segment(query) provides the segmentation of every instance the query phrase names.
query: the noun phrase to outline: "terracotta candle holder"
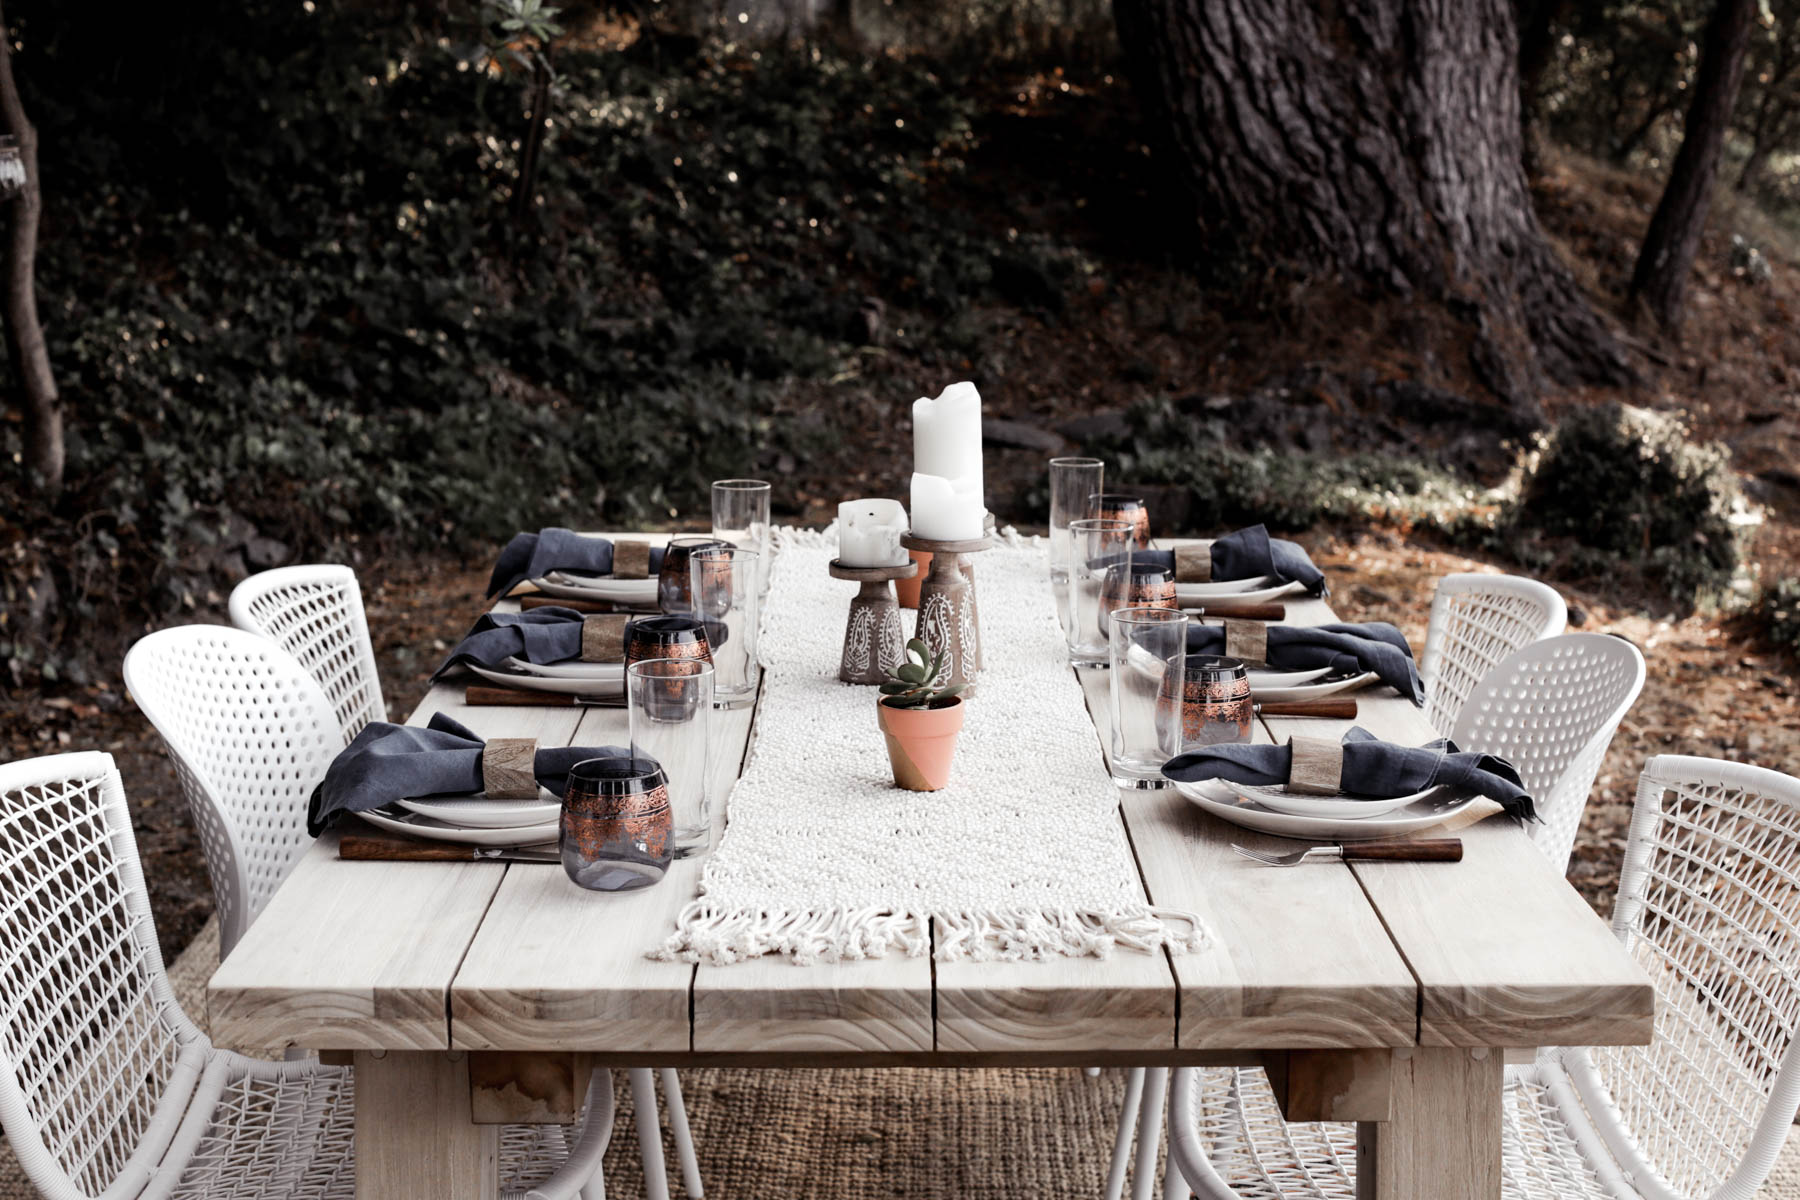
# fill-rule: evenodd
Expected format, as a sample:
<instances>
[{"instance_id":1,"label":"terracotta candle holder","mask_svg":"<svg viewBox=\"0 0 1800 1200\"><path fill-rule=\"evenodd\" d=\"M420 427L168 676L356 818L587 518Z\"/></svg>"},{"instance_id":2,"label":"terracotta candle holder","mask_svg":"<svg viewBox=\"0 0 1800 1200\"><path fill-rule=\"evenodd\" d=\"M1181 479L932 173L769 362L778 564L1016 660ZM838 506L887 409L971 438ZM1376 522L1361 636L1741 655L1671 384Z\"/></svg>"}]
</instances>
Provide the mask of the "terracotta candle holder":
<instances>
[{"instance_id":1,"label":"terracotta candle holder","mask_svg":"<svg viewBox=\"0 0 1800 1200\"><path fill-rule=\"evenodd\" d=\"M828 568L832 578L860 582L861 588L851 603L838 676L843 682L866 685L878 685L886 680L887 672L904 660L905 637L891 581L910 579L918 575L918 565L913 562L892 566L846 566L833 559Z\"/></svg>"},{"instance_id":2,"label":"terracotta candle holder","mask_svg":"<svg viewBox=\"0 0 1800 1200\"><path fill-rule=\"evenodd\" d=\"M942 653L945 660L940 682L964 685L964 695L973 695L980 666L980 637L972 587L964 569L963 555L989 549L992 543L988 537L947 541L921 538L908 534L902 537L902 546L932 554L931 569L921 586L915 636L922 640L933 654Z\"/></svg>"}]
</instances>

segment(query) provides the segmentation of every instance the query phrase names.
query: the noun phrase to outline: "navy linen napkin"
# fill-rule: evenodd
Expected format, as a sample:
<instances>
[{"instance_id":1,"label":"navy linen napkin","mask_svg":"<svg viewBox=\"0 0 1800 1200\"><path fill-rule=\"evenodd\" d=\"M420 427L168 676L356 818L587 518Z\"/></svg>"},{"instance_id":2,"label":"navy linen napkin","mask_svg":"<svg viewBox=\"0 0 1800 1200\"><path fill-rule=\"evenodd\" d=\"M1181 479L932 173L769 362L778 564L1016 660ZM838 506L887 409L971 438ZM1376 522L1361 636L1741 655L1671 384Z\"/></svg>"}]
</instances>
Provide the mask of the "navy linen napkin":
<instances>
[{"instance_id":1,"label":"navy linen napkin","mask_svg":"<svg viewBox=\"0 0 1800 1200\"><path fill-rule=\"evenodd\" d=\"M501 670L505 660L514 657L538 665L580 660L585 613L553 605L520 612L483 614L432 675L434 681L457 667L471 663L493 670ZM721 621L702 619L710 647L722 646L730 634L727 626ZM627 622L627 643L634 619Z\"/></svg>"},{"instance_id":2,"label":"navy linen napkin","mask_svg":"<svg viewBox=\"0 0 1800 1200\"><path fill-rule=\"evenodd\" d=\"M1537 820L1533 799L1526 791L1516 768L1500 757L1458 749L1455 743L1443 738L1421 747L1409 747L1379 740L1359 726L1344 735L1341 786L1344 795L1368 798L1387 798L1408 795L1441 785L1471 791L1500 803L1508 815L1521 820ZM1219 779L1254 786L1274 786L1288 783L1292 752L1289 745L1220 744L1178 755L1163 765L1164 776L1182 783Z\"/></svg>"},{"instance_id":3,"label":"navy linen napkin","mask_svg":"<svg viewBox=\"0 0 1800 1200\"><path fill-rule=\"evenodd\" d=\"M480 793L485 788L481 763L485 741L455 720L439 712L424 728L380 722L370 724L336 757L310 798L307 821L309 833L316 838L344 814L377 808L403 798ZM539 748L533 770L540 784L560 796L566 791L568 772L575 764L591 758L629 755L629 749L616 746Z\"/></svg>"},{"instance_id":4,"label":"navy linen napkin","mask_svg":"<svg viewBox=\"0 0 1800 1200\"><path fill-rule=\"evenodd\" d=\"M553 570L607 576L612 570L613 546L609 539L583 536L565 528L549 526L536 533L521 532L512 538L497 559L488 588L489 598L508 593L521 582L541 578ZM663 552L662 547L651 547L648 571L653 578L660 569Z\"/></svg>"},{"instance_id":5,"label":"navy linen napkin","mask_svg":"<svg viewBox=\"0 0 1800 1200\"><path fill-rule=\"evenodd\" d=\"M1283 582L1302 582L1312 596L1319 597L1328 592L1326 577L1299 545L1284 539L1272 538L1261 524L1242 529L1214 540L1211 544L1211 577L1219 581L1241 580L1273 576ZM1131 556L1133 562L1147 562L1173 570L1174 552L1134 550Z\"/></svg>"},{"instance_id":6,"label":"navy linen napkin","mask_svg":"<svg viewBox=\"0 0 1800 1200\"><path fill-rule=\"evenodd\" d=\"M1395 626L1384 622L1359 624L1333 624L1318 626L1271 625L1267 627L1267 665L1284 670L1302 670L1326 667L1337 673L1354 671L1371 672L1419 707L1424 703L1423 688L1405 637ZM1189 623L1187 651L1191 654L1224 654L1226 639L1224 626Z\"/></svg>"}]
</instances>

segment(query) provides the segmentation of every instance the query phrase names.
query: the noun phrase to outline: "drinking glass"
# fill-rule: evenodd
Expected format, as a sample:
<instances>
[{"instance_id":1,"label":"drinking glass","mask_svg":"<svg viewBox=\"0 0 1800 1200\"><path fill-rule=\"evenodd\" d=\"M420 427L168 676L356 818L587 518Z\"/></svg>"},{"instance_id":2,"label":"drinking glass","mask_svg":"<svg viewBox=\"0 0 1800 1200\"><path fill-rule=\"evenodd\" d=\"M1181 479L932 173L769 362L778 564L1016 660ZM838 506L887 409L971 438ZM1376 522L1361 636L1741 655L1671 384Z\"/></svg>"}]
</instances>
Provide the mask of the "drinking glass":
<instances>
[{"instance_id":1,"label":"drinking glass","mask_svg":"<svg viewBox=\"0 0 1800 1200\"><path fill-rule=\"evenodd\" d=\"M1125 520L1134 523L1136 544L1139 548L1149 548L1151 543L1149 514L1147 504L1141 497L1126 493L1095 492L1088 497L1084 514L1088 518Z\"/></svg>"},{"instance_id":2,"label":"drinking glass","mask_svg":"<svg viewBox=\"0 0 1800 1200\"><path fill-rule=\"evenodd\" d=\"M767 595L772 563L771 517L770 508L771 486L768 482L750 479L728 479L713 482L711 486L712 524L713 537L759 554L756 585L759 595Z\"/></svg>"},{"instance_id":3,"label":"drinking glass","mask_svg":"<svg viewBox=\"0 0 1800 1200\"><path fill-rule=\"evenodd\" d=\"M727 541L714 537L696 535L672 538L666 546L658 575L658 603L663 614L691 616L692 612L690 558L695 550L730 545Z\"/></svg>"},{"instance_id":4,"label":"drinking glass","mask_svg":"<svg viewBox=\"0 0 1800 1200\"><path fill-rule=\"evenodd\" d=\"M733 708L753 702L758 680L757 646L760 602L759 587L761 554L741 547L725 546L696 549L690 557L692 599L698 616L707 623L715 672L715 699L720 707Z\"/></svg>"},{"instance_id":5,"label":"drinking glass","mask_svg":"<svg viewBox=\"0 0 1800 1200\"><path fill-rule=\"evenodd\" d=\"M631 664L627 672L628 714L632 757L655 759L664 773L672 825L671 853L675 859L703 854L711 847L709 747L715 673L712 664L692 659L651 659Z\"/></svg>"},{"instance_id":6,"label":"drinking glass","mask_svg":"<svg viewBox=\"0 0 1800 1200\"><path fill-rule=\"evenodd\" d=\"M1116 565L1129 570L1136 526L1125 520L1081 519L1070 523L1071 554L1069 591L1070 615L1067 630L1071 663L1080 666L1106 666L1109 661L1109 636L1103 604L1105 583L1108 569Z\"/></svg>"},{"instance_id":7,"label":"drinking glass","mask_svg":"<svg viewBox=\"0 0 1800 1200\"><path fill-rule=\"evenodd\" d=\"M1072 521L1088 515L1085 510L1087 496L1103 491L1104 465L1100 459L1084 457L1057 457L1049 460L1050 509L1049 516L1049 560L1052 585L1057 599L1059 615L1067 627L1070 550L1069 526Z\"/></svg>"},{"instance_id":8,"label":"drinking glass","mask_svg":"<svg viewBox=\"0 0 1800 1200\"><path fill-rule=\"evenodd\" d=\"M585 759L571 768L559 819L559 853L566 873L573 882L588 890L623 891L651 885L663 878L671 860L671 816L667 780L658 762L634 755Z\"/></svg>"},{"instance_id":9,"label":"drinking glass","mask_svg":"<svg viewBox=\"0 0 1800 1200\"><path fill-rule=\"evenodd\" d=\"M1215 655L1189 655L1179 682L1173 672L1165 678L1161 699L1172 715L1178 712L1181 724L1181 752L1218 744L1247 743L1252 740L1254 706L1246 665L1238 659Z\"/></svg>"},{"instance_id":10,"label":"drinking glass","mask_svg":"<svg viewBox=\"0 0 1800 1200\"><path fill-rule=\"evenodd\" d=\"M1110 765L1114 780L1137 787L1165 787L1161 769L1166 760L1181 752L1182 735L1181 709L1163 698L1165 681L1185 679L1187 615L1177 610L1162 608L1121 608L1111 615L1110 651L1112 668L1110 682L1112 741Z\"/></svg>"}]
</instances>

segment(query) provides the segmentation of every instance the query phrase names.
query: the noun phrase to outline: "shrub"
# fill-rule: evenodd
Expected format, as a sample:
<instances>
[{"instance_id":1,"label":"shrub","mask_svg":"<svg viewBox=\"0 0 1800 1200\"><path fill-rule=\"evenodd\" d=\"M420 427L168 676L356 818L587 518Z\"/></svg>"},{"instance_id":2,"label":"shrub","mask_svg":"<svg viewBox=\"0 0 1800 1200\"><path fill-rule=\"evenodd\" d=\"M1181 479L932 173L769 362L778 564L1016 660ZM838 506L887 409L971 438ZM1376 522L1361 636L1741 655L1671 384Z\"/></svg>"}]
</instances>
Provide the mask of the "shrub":
<instances>
[{"instance_id":1,"label":"shrub","mask_svg":"<svg viewBox=\"0 0 1800 1200\"><path fill-rule=\"evenodd\" d=\"M1800 655L1800 577L1788 576L1775 581L1764 590L1757 605L1756 617L1768 641L1776 647L1792 655Z\"/></svg>"}]
</instances>

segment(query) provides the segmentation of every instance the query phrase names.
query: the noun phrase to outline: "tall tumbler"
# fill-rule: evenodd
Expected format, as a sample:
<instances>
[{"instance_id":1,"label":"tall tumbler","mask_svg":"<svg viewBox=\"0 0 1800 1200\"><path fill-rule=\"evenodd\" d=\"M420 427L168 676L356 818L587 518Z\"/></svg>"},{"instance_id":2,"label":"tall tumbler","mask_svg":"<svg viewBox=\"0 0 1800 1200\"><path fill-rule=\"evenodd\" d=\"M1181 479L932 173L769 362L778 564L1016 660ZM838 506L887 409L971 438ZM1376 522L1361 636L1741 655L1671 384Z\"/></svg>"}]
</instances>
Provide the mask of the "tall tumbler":
<instances>
[{"instance_id":1,"label":"tall tumbler","mask_svg":"<svg viewBox=\"0 0 1800 1200\"><path fill-rule=\"evenodd\" d=\"M655 758L665 775L673 829L671 855L678 859L705 853L711 844L710 740L715 672L711 663L690 659L651 659L631 664L627 672L628 712L632 756Z\"/></svg>"},{"instance_id":2,"label":"tall tumbler","mask_svg":"<svg viewBox=\"0 0 1800 1200\"><path fill-rule=\"evenodd\" d=\"M1164 694L1165 683L1184 680L1188 616L1178 610L1163 608L1121 608L1111 614L1111 670L1110 686L1112 739L1111 772L1116 781L1138 787L1165 787L1162 765L1182 749L1182 716L1180 706L1170 704Z\"/></svg>"},{"instance_id":3,"label":"tall tumbler","mask_svg":"<svg viewBox=\"0 0 1800 1200\"><path fill-rule=\"evenodd\" d=\"M1084 457L1058 457L1049 460L1050 507L1049 516L1049 559L1051 580L1060 618L1066 629L1069 619L1069 586L1071 549L1069 529L1070 523L1087 515L1085 511L1088 497L1103 491L1104 465L1100 459Z\"/></svg>"},{"instance_id":4,"label":"tall tumbler","mask_svg":"<svg viewBox=\"0 0 1800 1200\"><path fill-rule=\"evenodd\" d=\"M1107 572L1116 565L1128 571L1135 537L1135 524L1125 520L1081 519L1070 522L1071 559L1069 588L1070 610L1067 632L1071 662L1078 666L1105 667L1109 662L1109 628L1104 607Z\"/></svg>"},{"instance_id":5,"label":"tall tumbler","mask_svg":"<svg viewBox=\"0 0 1800 1200\"><path fill-rule=\"evenodd\" d=\"M749 479L716 480L711 486L712 537L758 554L756 587L759 595L766 596L772 567L771 484L765 481Z\"/></svg>"},{"instance_id":6,"label":"tall tumbler","mask_svg":"<svg viewBox=\"0 0 1800 1200\"><path fill-rule=\"evenodd\" d=\"M715 671L715 700L721 707L736 708L754 701L758 680L757 648L760 601L758 586L763 555L745 548L725 546L698 549L690 556L691 590L696 615L707 621ZM722 626L723 636L716 632Z\"/></svg>"}]
</instances>

